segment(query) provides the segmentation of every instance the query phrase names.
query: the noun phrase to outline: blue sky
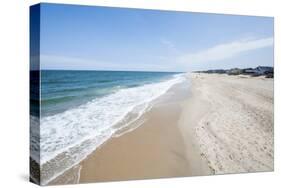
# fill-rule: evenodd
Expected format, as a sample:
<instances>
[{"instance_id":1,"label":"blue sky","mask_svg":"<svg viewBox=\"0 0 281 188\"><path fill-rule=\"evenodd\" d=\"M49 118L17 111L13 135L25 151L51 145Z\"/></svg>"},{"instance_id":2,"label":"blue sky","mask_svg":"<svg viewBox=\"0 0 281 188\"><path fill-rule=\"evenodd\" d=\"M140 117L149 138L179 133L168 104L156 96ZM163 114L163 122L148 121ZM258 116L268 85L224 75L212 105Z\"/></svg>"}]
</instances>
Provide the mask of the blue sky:
<instances>
[{"instance_id":1,"label":"blue sky","mask_svg":"<svg viewBox=\"0 0 281 188\"><path fill-rule=\"evenodd\" d=\"M127 70L150 71L189 71L219 68L252 67L263 65L273 66L273 18L264 17L224 15L152 10L114 8L50 4L42 4L41 9L41 42L40 46L41 56L41 69L99 70Z\"/></svg>"}]
</instances>

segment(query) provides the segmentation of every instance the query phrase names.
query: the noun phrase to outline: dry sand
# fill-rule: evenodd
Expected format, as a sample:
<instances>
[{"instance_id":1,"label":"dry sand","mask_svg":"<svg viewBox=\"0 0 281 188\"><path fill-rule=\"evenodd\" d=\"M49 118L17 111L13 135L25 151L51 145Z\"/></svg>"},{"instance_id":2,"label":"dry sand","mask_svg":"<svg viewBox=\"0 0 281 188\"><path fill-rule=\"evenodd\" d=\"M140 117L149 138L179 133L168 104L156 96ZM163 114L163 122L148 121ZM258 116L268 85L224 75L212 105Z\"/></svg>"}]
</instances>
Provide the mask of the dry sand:
<instances>
[{"instance_id":1,"label":"dry sand","mask_svg":"<svg viewBox=\"0 0 281 188\"><path fill-rule=\"evenodd\" d=\"M273 133L273 79L268 79L261 77L232 76L213 74L192 74L192 89L194 98L192 102L201 101L201 107L196 108L204 108L208 111L202 117L197 120L193 128L195 137L195 142L200 146L201 155L208 161L208 165L214 174L249 172L266 171L273 171L274 164L273 152L274 154ZM192 109L192 107L186 105L186 109Z\"/></svg>"},{"instance_id":2,"label":"dry sand","mask_svg":"<svg viewBox=\"0 0 281 188\"><path fill-rule=\"evenodd\" d=\"M211 74L197 74L193 73L190 75L192 85L188 93L185 86L178 86L173 88L156 102L152 109L146 113L140 118L144 123L134 130L113 138L106 142L72 170L79 172L80 183L107 181L129 180L153 178L161 178L187 176L262 171L273 171L273 80L260 77L234 76ZM64 183L63 179L69 179L70 175L66 174L54 180L51 184L59 184Z\"/></svg>"}]
</instances>

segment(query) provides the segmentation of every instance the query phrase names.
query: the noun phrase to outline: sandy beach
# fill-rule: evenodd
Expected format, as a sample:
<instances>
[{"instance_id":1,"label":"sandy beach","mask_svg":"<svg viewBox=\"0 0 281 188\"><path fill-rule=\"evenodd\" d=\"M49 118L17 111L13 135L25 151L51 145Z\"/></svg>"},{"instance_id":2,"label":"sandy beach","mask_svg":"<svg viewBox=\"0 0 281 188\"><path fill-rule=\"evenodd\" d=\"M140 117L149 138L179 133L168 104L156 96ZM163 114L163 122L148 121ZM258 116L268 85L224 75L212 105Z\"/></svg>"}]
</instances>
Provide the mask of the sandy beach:
<instances>
[{"instance_id":1,"label":"sandy beach","mask_svg":"<svg viewBox=\"0 0 281 188\"><path fill-rule=\"evenodd\" d=\"M273 103L273 79L269 79L262 77L237 76L233 76L213 74L193 74L192 77L193 82L192 86L193 96L195 96L194 101L204 101L201 109L205 108L208 111L202 116L196 120L196 124L193 128L196 142L200 147L201 155L208 161L208 165L214 174L236 173L247 172L272 171L274 167L274 158L273 160L274 150Z\"/></svg>"},{"instance_id":2,"label":"sandy beach","mask_svg":"<svg viewBox=\"0 0 281 188\"><path fill-rule=\"evenodd\" d=\"M274 72L274 18L269 16L233 15L150 9L94 6L39 3L30 7L30 45L29 90L30 181L40 185L56 185L103 182L186 177L255 172L268 172L274 170Z\"/></svg>"},{"instance_id":3,"label":"sandy beach","mask_svg":"<svg viewBox=\"0 0 281 188\"><path fill-rule=\"evenodd\" d=\"M273 171L273 80L262 77L236 76L230 76L222 74L205 74L193 73L189 76L191 80L190 86L180 85L175 86L167 93L155 102L151 110L145 113L141 119L142 124L136 129L117 135L102 145L76 167L74 171L79 174L78 183L143 179L177 177L203 175L250 172L267 171ZM50 183L59 184L64 183L66 177L70 177L69 172Z\"/></svg>"},{"instance_id":4,"label":"sandy beach","mask_svg":"<svg viewBox=\"0 0 281 188\"><path fill-rule=\"evenodd\" d=\"M208 174L209 172L206 164L203 168L198 161L199 153L191 147L188 153L191 159L186 158L186 151L187 147L179 126L183 108L182 104L189 94L186 85L181 85L173 88L165 95L156 101L152 109L143 116L144 123L136 129L132 131L111 139L84 161L81 164L80 183L84 183L94 181L105 181L128 180L142 179L161 178L177 177Z\"/></svg>"}]
</instances>

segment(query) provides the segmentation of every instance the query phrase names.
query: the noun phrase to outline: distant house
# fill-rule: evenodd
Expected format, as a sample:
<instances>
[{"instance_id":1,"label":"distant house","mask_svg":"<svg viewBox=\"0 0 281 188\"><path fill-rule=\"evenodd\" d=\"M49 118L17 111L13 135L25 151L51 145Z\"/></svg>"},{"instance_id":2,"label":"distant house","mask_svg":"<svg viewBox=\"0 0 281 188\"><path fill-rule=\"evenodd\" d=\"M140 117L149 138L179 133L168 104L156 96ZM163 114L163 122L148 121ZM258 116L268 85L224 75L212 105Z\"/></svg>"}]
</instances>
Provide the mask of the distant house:
<instances>
[{"instance_id":1,"label":"distant house","mask_svg":"<svg viewBox=\"0 0 281 188\"><path fill-rule=\"evenodd\" d=\"M226 71L222 69L217 69L219 70L215 70L215 73L222 74L226 73Z\"/></svg>"},{"instance_id":2,"label":"distant house","mask_svg":"<svg viewBox=\"0 0 281 188\"><path fill-rule=\"evenodd\" d=\"M257 67L253 69L254 68L249 68L243 69L243 73L245 74L249 74L253 76L268 75L270 77L274 76L273 75L273 67L259 66Z\"/></svg>"},{"instance_id":3,"label":"distant house","mask_svg":"<svg viewBox=\"0 0 281 188\"><path fill-rule=\"evenodd\" d=\"M243 72L246 74L255 74L256 72L256 70L252 68L246 68L248 69L243 69Z\"/></svg>"},{"instance_id":4,"label":"distant house","mask_svg":"<svg viewBox=\"0 0 281 188\"><path fill-rule=\"evenodd\" d=\"M273 78L274 76L274 71L273 67L261 66L259 66L255 68L248 68L242 69L238 68L226 69L217 69L202 71L195 71L198 73L209 73L207 74L213 73L220 74L237 75L244 74L254 76L259 76L263 75L267 78Z\"/></svg>"},{"instance_id":5,"label":"distant house","mask_svg":"<svg viewBox=\"0 0 281 188\"><path fill-rule=\"evenodd\" d=\"M234 69L230 69L226 72L230 75L238 75L243 73L243 70L238 68L232 68Z\"/></svg>"},{"instance_id":6,"label":"distant house","mask_svg":"<svg viewBox=\"0 0 281 188\"><path fill-rule=\"evenodd\" d=\"M255 69L257 74L263 75L268 74L272 74L273 72L273 67L261 66L259 66Z\"/></svg>"}]
</instances>

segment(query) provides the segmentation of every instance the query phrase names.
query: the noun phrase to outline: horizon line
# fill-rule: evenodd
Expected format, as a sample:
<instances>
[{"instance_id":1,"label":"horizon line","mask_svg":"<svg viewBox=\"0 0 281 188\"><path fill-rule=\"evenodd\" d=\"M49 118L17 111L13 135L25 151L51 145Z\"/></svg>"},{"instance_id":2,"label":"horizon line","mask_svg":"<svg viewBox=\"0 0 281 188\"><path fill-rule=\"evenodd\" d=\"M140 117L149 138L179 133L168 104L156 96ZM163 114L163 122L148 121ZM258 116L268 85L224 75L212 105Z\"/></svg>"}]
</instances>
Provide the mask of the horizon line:
<instances>
[{"instance_id":1,"label":"horizon line","mask_svg":"<svg viewBox=\"0 0 281 188\"><path fill-rule=\"evenodd\" d=\"M122 71L125 72L160 72L175 73L184 73L188 71L162 71L146 70L108 70L104 69L106 70L100 69L43 69L37 70L33 69L35 70L30 69L30 71L103 71L118 72Z\"/></svg>"}]
</instances>

